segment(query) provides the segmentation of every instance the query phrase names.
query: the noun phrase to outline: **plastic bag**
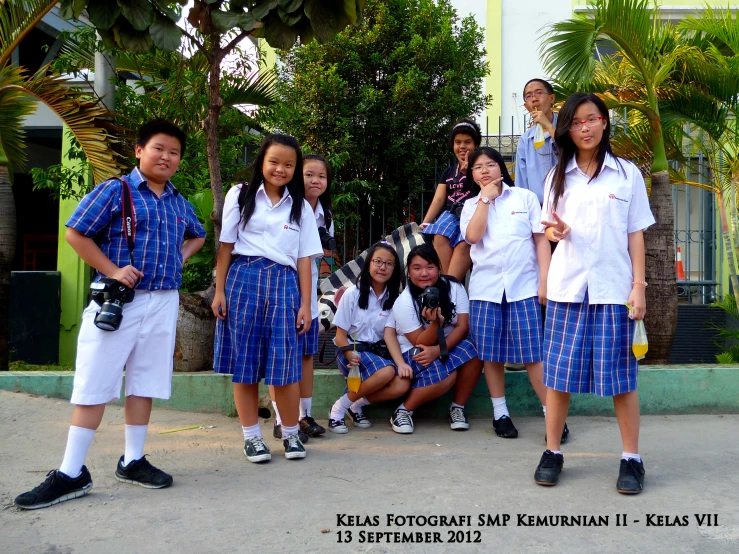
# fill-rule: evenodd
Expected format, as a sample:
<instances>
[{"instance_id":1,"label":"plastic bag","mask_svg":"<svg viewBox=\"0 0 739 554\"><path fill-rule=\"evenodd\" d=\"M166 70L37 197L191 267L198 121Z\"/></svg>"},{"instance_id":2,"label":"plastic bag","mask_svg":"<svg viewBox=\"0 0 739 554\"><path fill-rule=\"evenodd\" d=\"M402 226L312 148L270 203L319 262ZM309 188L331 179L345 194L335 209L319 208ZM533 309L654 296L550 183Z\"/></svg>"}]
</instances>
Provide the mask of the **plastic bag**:
<instances>
[{"instance_id":1,"label":"plastic bag","mask_svg":"<svg viewBox=\"0 0 739 554\"><path fill-rule=\"evenodd\" d=\"M359 389L362 381L360 372L358 366L353 366L350 370L347 379L347 387L350 392L356 393Z\"/></svg>"},{"instance_id":2,"label":"plastic bag","mask_svg":"<svg viewBox=\"0 0 739 554\"><path fill-rule=\"evenodd\" d=\"M644 358L648 350L648 342L644 322L643 320L636 320L635 325L632 346L632 350L637 360L640 360Z\"/></svg>"},{"instance_id":3,"label":"plastic bag","mask_svg":"<svg viewBox=\"0 0 739 554\"><path fill-rule=\"evenodd\" d=\"M545 145L545 133L541 124L536 123L535 127L534 138L534 148L538 149Z\"/></svg>"}]
</instances>

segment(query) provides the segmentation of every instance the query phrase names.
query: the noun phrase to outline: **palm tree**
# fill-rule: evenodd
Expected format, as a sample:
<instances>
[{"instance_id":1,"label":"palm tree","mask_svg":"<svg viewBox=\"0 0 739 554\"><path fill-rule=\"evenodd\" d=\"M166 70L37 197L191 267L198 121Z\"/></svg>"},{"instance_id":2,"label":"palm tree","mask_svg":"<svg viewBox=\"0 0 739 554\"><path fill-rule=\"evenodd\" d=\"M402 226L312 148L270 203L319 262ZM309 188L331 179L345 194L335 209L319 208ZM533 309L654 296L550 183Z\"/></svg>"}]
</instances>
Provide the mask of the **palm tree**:
<instances>
[{"instance_id":1,"label":"palm tree","mask_svg":"<svg viewBox=\"0 0 739 554\"><path fill-rule=\"evenodd\" d=\"M677 292L674 268L674 215L665 138L660 108L660 95L666 82L681 82L674 75L684 70L682 66L691 47L674 27L663 22L658 8L650 8L647 0L596 0L587 14L579 14L571 19L553 24L546 32L542 49L544 67L570 88L591 90L595 83L596 60L594 54L599 46L607 46L617 51L610 63L622 60L628 63L623 70L628 76L627 87L611 86L610 107L635 112L635 118L647 128L652 152L649 172L651 179L650 206L657 222L645 234L648 314L646 320L650 344L648 362L667 364L677 324ZM631 94L635 84L641 94Z\"/></svg>"},{"instance_id":2,"label":"palm tree","mask_svg":"<svg viewBox=\"0 0 739 554\"><path fill-rule=\"evenodd\" d=\"M9 169L12 165L22 169L25 159L25 134L23 128L23 119L35 111L37 101L42 102L58 115L78 141L90 164L95 180L100 181L119 173L119 158L112 148L114 140L108 132L113 128L107 117L108 111L83 93L69 88L66 79L53 75L47 75L45 67L32 76L22 68L10 65L11 54L28 34L55 5L56 0L19 0L0 3L0 370L8 370L8 307L11 265L14 259L16 238L15 209Z\"/></svg>"}]
</instances>

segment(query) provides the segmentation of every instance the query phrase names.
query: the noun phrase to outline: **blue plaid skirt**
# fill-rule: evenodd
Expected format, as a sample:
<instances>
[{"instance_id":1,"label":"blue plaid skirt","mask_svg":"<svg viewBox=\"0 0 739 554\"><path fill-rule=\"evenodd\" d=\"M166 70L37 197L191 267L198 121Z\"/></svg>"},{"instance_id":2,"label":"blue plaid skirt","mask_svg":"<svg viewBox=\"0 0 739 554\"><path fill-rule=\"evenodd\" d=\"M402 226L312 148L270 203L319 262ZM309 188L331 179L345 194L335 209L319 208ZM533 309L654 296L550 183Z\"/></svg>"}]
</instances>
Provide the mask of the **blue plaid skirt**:
<instances>
[{"instance_id":1,"label":"blue plaid skirt","mask_svg":"<svg viewBox=\"0 0 739 554\"><path fill-rule=\"evenodd\" d=\"M572 393L593 393L599 396L611 396L629 392L637 388L638 362L632 352L631 347L633 338L634 322L628 318L628 310L625 305L613 304L603 304L589 305L587 295L582 303L567 303L548 301L544 337L544 385L555 390Z\"/></svg>"},{"instance_id":2,"label":"blue plaid skirt","mask_svg":"<svg viewBox=\"0 0 739 554\"><path fill-rule=\"evenodd\" d=\"M460 218L452 214L448 211L444 210L439 216L434 223L426 227L422 233L434 235L438 234L449 238L450 246L453 248L464 240L461 234L460 227Z\"/></svg>"},{"instance_id":3,"label":"blue plaid skirt","mask_svg":"<svg viewBox=\"0 0 739 554\"><path fill-rule=\"evenodd\" d=\"M303 335L299 335L298 338L301 345L301 349L302 355L313 355L318 352L319 332L319 322L318 317L312 320L311 326L309 331Z\"/></svg>"},{"instance_id":4,"label":"blue plaid skirt","mask_svg":"<svg viewBox=\"0 0 739 554\"><path fill-rule=\"evenodd\" d=\"M527 363L543 361L541 310L537 296L509 303L504 296L502 303L476 300L470 301L470 336L477 349L480 360L491 362Z\"/></svg>"},{"instance_id":5,"label":"blue plaid skirt","mask_svg":"<svg viewBox=\"0 0 739 554\"><path fill-rule=\"evenodd\" d=\"M214 352L214 370L218 373L233 374L233 383L254 384L263 379L265 384L281 386L299 382L302 376L301 349L295 324L300 303L297 271L262 257L241 256L232 263L229 269L225 286L227 319L217 321Z\"/></svg>"},{"instance_id":6,"label":"blue plaid skirt","mask_svg":"<svg viewBox=\"0 0 739 554\"><path fill-rule=\"evenodd\" d=\"M433 385L442 381L465 363L476 357L477 353L472 341L468 339L464 339L452 349L449 352L449 357L445 364L438 358L428 366L423 366L411 358L411 350L406 351L403 355L404 359L411 367L413 371L413 377L412 388L418 388Z\"/></svg>"},{"instance_id":7,"label":"blue plaid skirt","mask_svg":"<svg viewBox=\"0 0 739 554\"><path fill-rule=\"evenodd\" d=\"M360 373L363 381L369 378L382 368L390 366L395 368L395 364L390 360L385 359L368 351L358 352L361 359L359 367ZM343 353L339 352L337 356L337 364L342 375L347 378L350 370L348 363Z\"/></svg>"}]
</instances>

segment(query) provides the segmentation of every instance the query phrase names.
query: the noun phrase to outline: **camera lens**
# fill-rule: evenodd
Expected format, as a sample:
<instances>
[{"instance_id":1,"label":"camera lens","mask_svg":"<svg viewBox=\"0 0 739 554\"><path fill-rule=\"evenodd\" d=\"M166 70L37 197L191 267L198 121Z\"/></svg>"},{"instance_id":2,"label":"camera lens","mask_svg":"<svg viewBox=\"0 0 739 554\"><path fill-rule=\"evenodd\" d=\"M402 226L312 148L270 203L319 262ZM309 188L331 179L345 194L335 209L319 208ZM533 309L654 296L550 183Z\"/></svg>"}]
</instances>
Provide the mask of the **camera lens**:
<instances>
[{"instance_id":1,"label":"camera lens","mask_svg":"<svg viewBox=\"0 0 739 554\"><path fill-rule=\"evenodd\" d=\"M114 331L118 329L121 323L123 310L121 305L115 302L105 301L100 310L95 317L94 323L99 329L107 331Z\"/></svg>"}]
</instances>

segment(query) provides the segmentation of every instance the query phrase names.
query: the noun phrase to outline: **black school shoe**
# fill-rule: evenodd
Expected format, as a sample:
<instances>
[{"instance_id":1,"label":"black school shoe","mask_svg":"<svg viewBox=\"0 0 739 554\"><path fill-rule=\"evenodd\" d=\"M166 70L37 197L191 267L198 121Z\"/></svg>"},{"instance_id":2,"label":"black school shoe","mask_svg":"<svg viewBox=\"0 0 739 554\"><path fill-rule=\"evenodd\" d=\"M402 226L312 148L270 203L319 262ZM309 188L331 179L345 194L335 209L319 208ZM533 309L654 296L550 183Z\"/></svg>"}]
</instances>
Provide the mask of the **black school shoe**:
<instances>
[{"instance_id":1,"label":"black school shoe","mask_svg":"<svg viewBox=\"0 0 739 554\"><path fill-rule=\"evenodd\" d=\"M317 437L325 433L326 429L322 426L317 423L311 416L307 416L299 420L299 428L301 432L310 437Z\"/></svg>"},{"instance_id":2,"label":"black school shoe","mask_svg":"<svg viewBox=\"0 0 739 554\"><path fill-rule=\"evenodd\" d=\"M518 432L509 416L503 416L497 420L493 420L493 425L496 435L503 438L517 438Z\"/></svg>"},{"instance_id":3,"label":"black school shoe","mask_svg":"<svg viewBox=\"0 0 739 554\"><path fill-rule=\"evenodd\" d=\"M569 430L566 423L565 424L562 434L560 443L563 444L567 442L569 435ZM547 441L547 436L545 433L545 445Z\"/></svg>"},{"instance_id":4,"label":"black school shoe","mask_svg":"<svg viewBox=\"0 0 739 554\"><path fill-rule=\"evenodd\" d=\"M624 494L637 494L642 492L643 488L645 472L643 462L631 458L627 460L621 459L619 475L617 481L617 492Z\"/></svg>"},{"instance_id":5,"label":"black school shoe","mask_svg":"<svg viewBox=\"0 0 739 554\"><path fill-rule=\"evenodd\" d=\"M288 459L302 459L306 457L306 451L302 443L299 438L298 434L294 434L288 436L283 439L283 443L285 450L285 457Z\"/></svg>"},{"instance_id":6,"label":"black school shoe","mask_svg":"<svg viewBox=\"0 0 739 554\"><path fill-rule=\"evenodd\" d=\"M245 440L244 453L249 461L255 463L266 462L271 460L271 452L261 436Z\"/></svg>"},{"instance_id":7,"label":"black school shoe","mask_svg":"<svg viewBox=\"0 0 739 554\"><path fill-rule=\"evenodd\" d=\"M278 440L282 440L282 430L281 425L275 423L273 430L273 437ZM307 443L309 439L308 435L306 435L303 431L299 429L298 434L300 439L302 443Z\"/></svg>"},{"instance_id":8,"label":"black school shoe","mask_svg":"<svg viewBox=\"0 0 739 554\"><path fill-rule=\"evenodd\" d=\"M72 478L57 470L53 470L48 473L45 481L33 489L16 497L14 503L18 508L29 510L44 508L69 500L81 497L89 493L92 487L92 480L88 469L83 465L79 477Z\"/></svg>"},{"instance_id":9,"label":"black school shoe","mask_svg":"<svg viewBox=\"0 0 739 554\"><path fill-rule=\"evenodd\" d=\"M173 482L173 477L150 464L144 456L141 459L130 462L127 466L123 467L124 456L121 456L117 465L115 476L119 482L135 484L150 489L159 489L169 487Z\"/></svg>"},{"instance_id":10,"label":"black school shoe","mask_svg":"<svg viewBox=\"0 0 739 554\"><path fill-rule=\"evenodd\" d=\"M348 409L347 412L351 418L354 426L360 428L370 428L372 425L371 421L361 412L354 412L350 409Z\"/></svg>"},{"instance_id":11,"label":"black school shoe","mask_svg":"<svg viewBox=\"0 0 739 554\"><path fill-rule=\"evenodd\" d=\"M543 454L534 475L535 481L537 484L545 486L553 486L557 484L559 475L562 471L564 459L562 454L555 454L549 450L546 450Z\"/></svg>"}]
</instances>

